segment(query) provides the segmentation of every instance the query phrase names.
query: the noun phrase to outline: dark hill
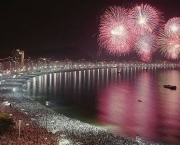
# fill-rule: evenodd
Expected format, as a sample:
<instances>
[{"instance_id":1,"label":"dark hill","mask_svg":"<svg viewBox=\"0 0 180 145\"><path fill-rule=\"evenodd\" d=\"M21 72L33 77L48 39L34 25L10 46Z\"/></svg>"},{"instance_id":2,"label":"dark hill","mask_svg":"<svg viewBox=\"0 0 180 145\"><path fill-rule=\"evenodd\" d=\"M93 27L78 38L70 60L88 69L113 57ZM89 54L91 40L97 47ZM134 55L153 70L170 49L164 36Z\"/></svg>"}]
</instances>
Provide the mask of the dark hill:
<instances>
[{"instance_id":1,"label":"dark hill","mask_svg":"<svg viewBox=\"0 0 180 145\"><path fill-rule=\"evenodd\" d=\"M60 49L44 50L37 50L29 51L25 52L25 56L26 58L28 57L32 57L30 58L35 59L41 57L52 58L50 59L59 60L67 59L74 60L81 60L79 59L91 60L92 62L93 58L92 57L82 50L78 48L74 47L67 47L65 48Z\"/></svg>"}]
</instances>

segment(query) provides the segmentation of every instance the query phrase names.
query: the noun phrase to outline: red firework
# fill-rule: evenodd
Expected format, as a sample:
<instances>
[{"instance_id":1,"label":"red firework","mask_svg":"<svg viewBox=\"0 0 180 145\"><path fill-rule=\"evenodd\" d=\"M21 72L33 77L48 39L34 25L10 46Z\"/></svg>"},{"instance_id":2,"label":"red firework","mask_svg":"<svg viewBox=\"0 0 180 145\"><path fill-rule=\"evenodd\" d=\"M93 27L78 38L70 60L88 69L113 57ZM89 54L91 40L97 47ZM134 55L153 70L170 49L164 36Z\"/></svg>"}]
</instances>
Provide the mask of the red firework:
<instances>
[{"instance_id":1,"label":"red firework","mask_svg":"<svg viewBox=\"0 0 180 145\"><path fill-rule=\"evenodd\" d=\"M161 20L161 15L160 11L159 11L155 8L147 4L140 4L142 5L138 5L133 8L132 9L129 14L129 16L132 20L133 18L133 29L136 34L138 34L143 35L148 32L149 33L153 32L157 26L158 26Z\"/></svg>"},{"instance_id":2,"label":"red firework","mask_svg":"<svg viewBox=\"0 0 180 145\"><path fill-rule=\"evenodd\" d=\"M99 35L99 39L98 39L100 47L103 48L105 48L109 53L113 54L117 54L119 55L128 53L131 49L134 41L133 42L134 38L131 32L130 28L132 28L132 23L128 16L128 10L124 8L113 6L115 7L109 7L101 17L100 22Z\"/></svg>"}]
</instances>

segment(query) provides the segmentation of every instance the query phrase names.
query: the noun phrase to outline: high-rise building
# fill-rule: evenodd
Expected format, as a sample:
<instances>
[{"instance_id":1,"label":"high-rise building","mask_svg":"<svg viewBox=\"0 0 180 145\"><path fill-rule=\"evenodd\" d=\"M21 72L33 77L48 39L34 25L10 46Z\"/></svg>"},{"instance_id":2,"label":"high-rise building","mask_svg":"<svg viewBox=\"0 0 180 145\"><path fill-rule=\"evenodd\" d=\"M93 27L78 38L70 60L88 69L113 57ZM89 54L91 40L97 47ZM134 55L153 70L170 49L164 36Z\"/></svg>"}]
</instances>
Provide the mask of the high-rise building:
<instances>
[{"instance_id":1,"label":"high-rise building","mask_svg":"<svg viewBox=\"0 0 180 145\"><path fill-rule=\"evenodd\" d=\"M14 63L14 65L15 69L20 68L22 69L24 66L24 51L20 50L21 49L16 49L16 50L12 52Z\"/></svg>"}]
</instances>

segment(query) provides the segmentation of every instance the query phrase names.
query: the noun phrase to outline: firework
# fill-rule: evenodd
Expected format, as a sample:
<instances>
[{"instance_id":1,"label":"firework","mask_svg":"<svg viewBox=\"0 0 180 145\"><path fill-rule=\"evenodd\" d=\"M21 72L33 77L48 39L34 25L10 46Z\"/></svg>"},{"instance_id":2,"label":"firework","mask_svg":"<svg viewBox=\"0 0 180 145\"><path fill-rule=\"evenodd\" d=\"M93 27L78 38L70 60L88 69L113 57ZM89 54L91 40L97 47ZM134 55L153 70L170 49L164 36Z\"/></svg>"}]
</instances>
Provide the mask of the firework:
<instances>
[{"instance_id":1,"label":"firework","mask_svg":"<svg viewBox=\"0 0 180 145\"><path fill-rule=\"evenodd\" d=\"M134 38L131 32L130 28L132 28L131 21L128 16L128 10L124 8L113 6L115 7L109 7L109 9L105 11L105 13L101 16L99 32L100 32L99 37L99 44L101 48L105 48L109 53L113 54L117 54L119 55L128 53L131 49L133 44L133 40Z\"/></svg>"},{"instance_id":2,"label":"firework","mask_svg":"<svg viewBox=\"0 0 180 145\"><path fill-rule=\"evenodd\" d=\"M168 21L165 25L164 30L166 34L170 37L180 37L180 17L176 17L172 18L169 20Z\"/></svg>"},{"instance_id":3,"label":"firework","mask_svg":"<svg viewBox=\"0 0 180 145\"><path fill-rule=\"evenodd\" d=\"M178 59L178 58L180 51L180 38L178 37L171 37L166 33L161 33L158 39L158 43L161 49L161 51L165 56L166 57L172 59Z\"/></svg>"},{"instance_id":4,"label":"firework","mask_svg":"<svg viewBox=\"0 0 180 145\"><path fill-rule=\"evenodd\" d=\"M132 20L133 18L133 29L136 34L144 35L144 34L148 32L149 33L153 32L160 22L161 14L157 9L149 5L145 4L146 5L140 4L142 5L138 5L133 8L132 9L129 14L129 16Z\"/></svg>"},{"instance_id":5,"label":"firework","mask_svg":"<svg viewBox=\"0 0 180 145\"><path fill-rule=\"evenodd\" d=\"M156 35L155 35L152 33L148 33L144 35L141 35L137 36L136 42L134 47L136 52L137 52L141 59L141 60L145 61L149 61L151 59L152 53L154 53L157 47L156 42Z\"/></svg>"}]
</instances>

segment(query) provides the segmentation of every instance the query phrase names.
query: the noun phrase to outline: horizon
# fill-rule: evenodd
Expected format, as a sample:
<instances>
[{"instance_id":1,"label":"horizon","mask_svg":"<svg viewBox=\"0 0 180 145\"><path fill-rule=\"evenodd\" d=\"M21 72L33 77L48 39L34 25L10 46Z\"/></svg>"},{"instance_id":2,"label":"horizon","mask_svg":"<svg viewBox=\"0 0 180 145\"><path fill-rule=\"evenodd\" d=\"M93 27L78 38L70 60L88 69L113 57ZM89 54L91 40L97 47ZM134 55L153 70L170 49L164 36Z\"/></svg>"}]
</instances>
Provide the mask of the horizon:
<instances>
[{"instance_id":1,"label":"horizon","mask_svg":"<svg viewBox=\"0 0 180 145\"><path fill-rule=\"evenodd\" d=\"M74 1L56 1L50 2L47 0L37 2L33 0L29 1L9 2L8 1L0 2L1 7L1 11L0 15L1 19L1 24L0 22L1 30L0 37L1 57L10 55L13 49L20 49L26 52L58 50L71 47L70 51L74 52L73 47L77 48L83 51L88 55L96 59L99 55L99 51L101 51L98 44L97 39L99 31L100 18L101 16L109 6L117 6L128 7L137 4L145 3L149 4L163 12L163 14L165 21L171 18L180 16L180 11L178 5L179 1L175 0L169 1L164 2L163 0L157 2L156 0L148 0L144 1L140 0L125 0L119 1L115 0L93 1L89 1L85 2L81 0ZM162 57L159 52L159 54L152 59L158 59ZM111 55L102 55L108 58L112 58ZM128 60L129 55L126 55ZM115 54L113 57L116 59ZM105 54L107 52L101 52Z\"/></svg>"}]
</instances>

